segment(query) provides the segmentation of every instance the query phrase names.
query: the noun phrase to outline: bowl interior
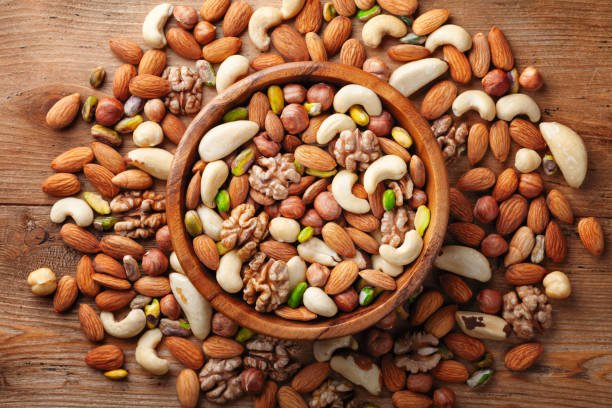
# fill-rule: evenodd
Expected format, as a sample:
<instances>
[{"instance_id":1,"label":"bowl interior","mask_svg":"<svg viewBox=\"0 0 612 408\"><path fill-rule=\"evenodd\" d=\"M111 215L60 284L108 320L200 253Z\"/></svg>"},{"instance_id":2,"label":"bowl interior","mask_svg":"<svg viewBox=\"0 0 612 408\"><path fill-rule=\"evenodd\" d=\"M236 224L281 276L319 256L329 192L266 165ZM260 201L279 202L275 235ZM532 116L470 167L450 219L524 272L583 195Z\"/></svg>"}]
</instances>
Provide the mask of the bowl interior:
<instances>
[{"instance_id":1,"label":"bowl interior","mask_svg":"<svg viewBox=\"0 0 612 408\"><path fill-rule=\"evenodd\" d=\"M177 149L167 185L167 215L174 249L185 272L198 290L211 302L212 306L245 327L260 333L287 339L304 340L332 338L355 333L375 324L411 296L423 282L443 241L448 217L448 186L446 168L437 143L434 139L428 124L417 112L412 103L387 83L359 69L340 64L325 62L299 62L281 65L257 72L238 82L209 102L194 119L186 131ZM431 213L431 221L424 238L424 246L420 255L397 279L397 290L383 293L371 306L361 307L351 313L343 313L333 318L304 322L285 320L273 314L258 313L238 295L231 295L222 290L217 283L213 272L206 270L195 255L191 238L186 231L183 221L186 186L192 174L190 169L196 160L198 145L204 133L219 123L225 112L246 102L253 93L274 84L301 83L310 84L322 81L341 86L350 83L366 86L377 93L383 104L401 126L408 130L413 138L416 151L426 166L428 203Z\"/></svg>"}]
</instances>

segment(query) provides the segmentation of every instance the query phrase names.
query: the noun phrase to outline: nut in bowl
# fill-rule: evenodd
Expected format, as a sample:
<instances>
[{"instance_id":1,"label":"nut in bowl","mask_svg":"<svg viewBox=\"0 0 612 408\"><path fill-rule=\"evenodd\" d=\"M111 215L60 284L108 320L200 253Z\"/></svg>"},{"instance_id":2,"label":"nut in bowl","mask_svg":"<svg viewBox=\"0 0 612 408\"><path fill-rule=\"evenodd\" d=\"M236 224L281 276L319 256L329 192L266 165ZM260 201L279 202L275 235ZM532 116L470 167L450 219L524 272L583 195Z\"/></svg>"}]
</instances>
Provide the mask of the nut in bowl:
<instances>
[{"instance_id":1,"label":"nut in bowl","mask_svg":"<svg viewBox=\"0 0 612 408\"><path fill-rule=\"evenodd\" d=\"M445 163L426 121L420 117L411 103L393 88L372 75L355 68L328 62L300 62L276 66L256 73L234 84L206 105L190 125L176 153L168 181L168 221L175 250L182 268L198 290L218 309L238 323L260 333L291 339L332 338L360 331L385 317L420 287L442 243L448 218L448 190ZM411 200L416 191L420 200Z\"/></svg>"}]
</instances>

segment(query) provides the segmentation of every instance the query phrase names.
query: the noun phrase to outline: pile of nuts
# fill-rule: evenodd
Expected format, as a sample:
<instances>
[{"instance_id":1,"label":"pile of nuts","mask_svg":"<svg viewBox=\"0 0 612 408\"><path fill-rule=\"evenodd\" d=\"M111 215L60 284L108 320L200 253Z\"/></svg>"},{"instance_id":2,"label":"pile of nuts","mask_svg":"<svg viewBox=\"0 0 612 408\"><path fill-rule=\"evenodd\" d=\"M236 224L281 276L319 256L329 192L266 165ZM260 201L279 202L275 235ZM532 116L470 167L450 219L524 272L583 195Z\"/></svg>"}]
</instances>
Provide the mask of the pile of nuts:
<instances>
[{"instance_id":1,"label":"pile of nuts","mask_svg":"<svg viewBox=\"0 0 612 408\"><path fill-rule=\"evenodd\" d=\"M567 298L572 293L568 276L560 271L549 272L542 262L563 263L568 246L559 223L572 225L575 220L569 201L558 188L545 191L544 178L559 169L570 187L579 188L587 173L587 152L579 135L559 123L540 123L540 109L533 99L520 91L535 92L544 85L540 72L531 66L518 73L509 43L499 28L471 36L461 27L447 23L449 10L433 9L411 18L419 5L416 0L334 0L323 5L317 0L283 0L281 7L261 7L255 10L243 0L205 0L199 12L192 7L161 4L149 11L142 28L146 52L131 40L113 39L108 45L124 64L113 74L113 97L88 96L82 105L79 93L63 97L48 111L46 122L52 130L68 127L79 113L91 126L92 145L72 148L52 161L53 174L43 182L43 191L60 199L51 207L51 221L63 224L60 235L67 245L83 254L74 274L58 279L50 268L38 268L27 277L33 294L52 298L57 313L69 312L80 294L93 298L96 308L81 302L78 314L84 336L95 344L106 337L131 338L138 336L135 361L154 376L167 374L170 362L156 354L160 343L185 367L176 378L177 396L182 407L197 407L201 392L210 402L227 403L251 394L255 407L376 407L354 397L356 385L375 396L389 390L395 407L453 407L456 395L441 383L466 383L471 387L483 386L493 375L494 360L484 341L505 341L511 336L526 342L508 349L503 361L509 370L522 372L534 364L545 348L533 338L552 325L552 301ZM252 70L299 60L325 61L339 53L340 62L360 68L387 81L408 98L449 71L450 76L428 88L420 108L448 161L465 153L471 166L477 166L489 149L498 162L507 162L513 140L519 147L512 166L497 175L487 167L475 167L463 174L450 194L451 217L447 241L435 263L438 286L426 288L364 333L306 344L260 336L215 311L184 274L172 248L165 220L164 194L154 190L154 179L166 180L173 155L160 146L165 139L178 144L186 128L178 116L195 113L202 107L204 85L222 91ZM218 281L227 292L239 293L260 312L273 312L287 319L308 320L368 304L380 291L395 289L395 277L421 252L418 244L429 222L424 168L419 158L407 152L413 141L407 131L395 125L372 91L353 85L337 89L328 83L275 85L253 95L247 106L228 111L221 124L204 135L187 193L185 223L199 258L208 269L217 270ZM85 357L85 363L114 381L128 377L123 350L113 344L95 346ZM585 248L596 257L604 253L604 232L595 217L580 219L576 229ZM382 58L367 58L366 48L377 48L385 36L398 38L400 43L386 49L391 60L406 63L392 72ZM489 281L498 263L513 289L505 293L480 285ZM262 53L250 61L238 54L243 31ZM194 66L166 66L166 45L180 56L197 61ZM104 84L105 70L99 66L91 72L90 83L94 89ZM457 84L469 84L473 77L482 78L482 89L458 93ZM364 23L361 40L351 39L352 15ZM130 134L138 147L121 156L122 135ZM95 190L74 198L81 190L80 171ZM154 235L156 247L147 251L137 240L150 240ZM231 144L218 142L227 131L236 135ZM224 36L216 39L215 23L221 21ZM171 15L178 26L163 30ZM479 113L475 122L466 118L468 110ZM441 46L444 60L431 56Z\"/></svg>"}]
</instances>

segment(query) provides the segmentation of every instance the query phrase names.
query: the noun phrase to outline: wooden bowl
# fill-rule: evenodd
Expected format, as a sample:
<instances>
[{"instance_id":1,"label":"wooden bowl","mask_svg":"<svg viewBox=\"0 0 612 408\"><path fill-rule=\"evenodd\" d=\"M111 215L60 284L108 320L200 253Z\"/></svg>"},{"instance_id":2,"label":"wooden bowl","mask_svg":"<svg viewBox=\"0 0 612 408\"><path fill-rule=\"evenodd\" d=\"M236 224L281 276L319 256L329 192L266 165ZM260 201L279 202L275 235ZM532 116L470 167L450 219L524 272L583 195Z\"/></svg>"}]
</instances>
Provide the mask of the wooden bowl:
<instances>
[{"instance_id":1,"label":"wooden bowl","mask_svg":"<svg viewBox=\"0 0 612 408\"><path fill-rule=\"evenodd\" d=\"M339 337L361 331L375 324L409 298L422 284L442 244L448 219L448 187L446 167L438 145L434 139L428 124L417 112L412 103L391 86L372 75L354 67L328 62L296 62L277 66L254 73L235 84L209 102L190 124L177 149L167 184L167 216L174 249L185 272L197 289L209 300L213 307L241 325L259 333L292 340L310 340ZM384 107L413 137L417 153L424 163L427 171L427 182L428 206L431 211L431 222L424 237L424 246L420 255L397 280L397 290L383 293L370 307L360 307L352 313L342 313L333 318L302 322L286 320L271 314L258 313L238 295L231 295L220 288L213 273L204 269L194 251L191 238L186 231L183 220L185 209L185 193L188 182L192 174L191 169L196 160L198 145L204 133L219 123L227 111L245 102L254 93L271 85L301 82L315 83L320 81L341 85L353 83L365 86L375 91L383 103Z\"/></svg>"}]
</instances>

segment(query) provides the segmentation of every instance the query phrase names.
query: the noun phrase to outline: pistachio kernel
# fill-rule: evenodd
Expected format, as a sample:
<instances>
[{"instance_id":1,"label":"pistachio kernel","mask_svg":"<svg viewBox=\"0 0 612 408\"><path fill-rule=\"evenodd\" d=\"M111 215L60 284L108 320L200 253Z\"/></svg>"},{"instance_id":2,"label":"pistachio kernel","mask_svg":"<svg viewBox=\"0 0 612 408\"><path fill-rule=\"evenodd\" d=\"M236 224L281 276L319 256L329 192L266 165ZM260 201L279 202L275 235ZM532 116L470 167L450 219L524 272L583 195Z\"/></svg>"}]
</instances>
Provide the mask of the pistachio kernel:
<instances>
[{"instance_id":1,"label":"pistachio kernel","mask_svg":"<svg viewBox=\"0 0 612 408\"><path fill-rule=\"evenodd\" d=\"M373 288L368 286L361 289L361 290L359 294L359 304L362 306L367 306L371 304L374 300L375 298L375 292Z\"/></svg>"},{"instance_id":2,"label":"pistachio kernel","mask_svg":"<svg viewBox=\"0 0 612 408\"><path fill-rule=\"evenodd\" d=\"M413 140L409 133L405 129L401 127L392 127L391 134L392 138L401 146L407 149L413 145Z\"/></svg>"},{"instance_id":3,"label":"pistachio kernel","mask_svg":"<svg viewBox=\"0 0 612 408\"><path fill-rule=\"evenodd\" d=\"M218 192L215 198L215 200L217 207L220 212L225 212L229 211L230 207L230 198L229 194L227 190L223 189Z\"/></svg>"},{"instance_id":4,"label":"pistachio kernel","mask_svg":"<svg viewBox=\"0 0 612 408\"><path fill-rule=\"evenodd\" d=\"M87 97L85 101L81 110L81 113L83 120L90 123L94 121L95 117L95 110L98 102L98 98L92 95Z\"/></svg>"},{"instance_id":5,"label":"pistachio kernel","mask_svg":"<svg viewBox=\"0 0 612 408\"><path fill-rule=\"evenodd\" d=\"M91 127L90 133L92 137L101 142L113 146L117 147L121 146L122 142L122 137L114 130L98 124Z\"/></svg>"},{"instance_id":6,"label":"pistachio kernel","mask_svg":"<svg viewBox=\"0 0 612 408\"><path fill-rule=\"evenodd\" d=\"M268 88L267 93L271 109L275 114L279 115L282 111L284 107L284 97L283 92L281 87L277 85L273 85Z\"/></svg>"},{"instance_id":7,"label":"pistachio kernel","mask_svg":"<svg viewBox=\"0 0 612 408\"><path fill-rule=\"evenodd\" d=\"M144 120L141 115L137 115L125 118L121 120L115 125L114 129L118 132L124 134L133 132Z\"/></svg>"},{"instance_id":8,"label":"pistachio kernel","mask_svg":"<svg viewBox=\"0 0 612 408\"><path fill-rule=\"evenodd\" d=\"M227 253L231 249L226 248L221 241L215 243L216 247L219 254L219 255L223 255Z\"/></svg>"},{"instance_id":9,"label":"pistachio kernel","mask_svg":"<svg viewBox=\"0 0 612 408\"><path fill-rule=\"evenodd\" d=\"M231 122L239 120L246 120L248 117L248 112L247 108L243 107L236 107L225 114L222 119L224 123Z\"/></svg>"},{"instance_id":10,"label":"pistachio kernel","mask_svg":"<svg viewBox=\"0 0 612 408\"><path fill-rule=\"evenodd\" d=\"M411 17L407 16L399 16L399 17L408 27L412 27L413 23L413 19Z\"/></svg>"},{"instance_id":11,"label":"pistachio kernel","mask_svg":"<svg viewBox=\"0 0 612 408\"><path fill-rule=\"evenodd\" d=\"M111 213L110 205L100 194L93 192L83 192L83 198L92 209L99 214L103 215L107 215Z\"/></svg>"},{"instance_id":12,"label":"pistachio kernel","mask_svg":"<svg viewBox=\"0 0 612 408\"><path fill-rule=\"evenodd\" d=\"M314 170L316 169L307 168L305 172L309 175L321 178L329 178L333 176L337 173L336 169L328 171Z\"/></svg>"},{"instance_id":13,"label":"pistachio kernel","mask_svg":"<svg viewBox=\"0 0 612 408\"><path fill-rule=\"evenodd\" d=\"M332 3L327 1L324 5L323 10L323 17L326 22L329 22L338 15Z\"/></svg>"},{"instance_id":14,"label":"pistachio kernel","mask_svg":"<svg viewBox=\"0 0 612 408\"><path fill-rule=\"evenodd\" d=\"M480 360L473 363L473 366L478 369L488 368L492 366L493 366L494 360L493 356L490 352L486 352L485 354Z\"/></svg>"},{"instance_id":15,"label":"pistachio kernel","mask_svg":"<svg viewBox=\"0 0 612 408\"><path fill-rule=\"evenodd\" d=\"M255 160L255 150L254 146L249 146L240 152L233 160L231 165L231 169L232 175L236 176L240 176L246 173L251 166Z\"/></svg>"},{"instance_id":16,"label":"pistachio kernel","mask_svg":"<svg viewBox=\"0 0 612 408\"><path fill-rule=\"evenodd\" d=\"M415 228L420 235L423 236L430 222L430 218L431 216L429 208L424 205L420 205L417 209L414 221Z\"/></svg>"},{"instance_id":17,"label":"pistachio kernel","mask_svg":"<svg viewBox=\"0 0 612 408\"><path fill-rule=\"evenodd\" d=\"M236 335L235 340L241 343L243 343L247 341L253 337L256 333L245 327L241 327Z\"/></svg>"},{"instance_id":18,"label":"pistachio kernel","mask_svg":"<svg viewBox=\"0 0 612 408\"><path fill-rule=\"evenodd\" d=\"M314 233L314 228L311 226L305 226L299 233L297 238L298 242L303 243L307 241L313 237Z\"/></svg>"},{"instance_id":19,"label":"pistachio kernel","mask_svg":"<svg viewBox=\"0 0 612 408\"><path fill-rule=\"evenodd\" d=\"M146 320L147 327L150 329L154 329L158 325L160 318L160 304L158 299L153 299L151 303L145 306L144 309Z\"/></svg>"},{"instance_id":20,"label":"pistachio kernel","mask_svg":"<svg viewBox=\"0 0 612 408\"><path fill-rule=\"evenodd\" d=\"M400 42L404 44L420 45L424 44L426 40L426 36L419 36L413 33L408 33L407 35L399 39Z\"/></svg>"},{"instance_id":21,"label":"pistachio kernel","mask_svg":"<svg viewBox=\"0 0 612 408\"><path fill-rule=\"evenodd\" d=\"M213 66L208 61L204 60L197 60L196 67L198 71L200 78L203 78L205 86L210 87L216 87L216 75Z\"/></svg>"},{"instance_id":22,"label":"pistachio kernel","mask_svg":"<svg viewBox=\"0 0 612 408\"><path fill-rule=\"evenodd\" d=\"M364 127L368 125L370 120L368 115L364 109L359 105L354 105L349 108L349 115L358 126Z\"/></svg>"},{"instance_id":23,"label":"pistachio kernel","mask_svg":"<svg viewBox=\"0 0 612 408\"><path fill-rule=\"evenodd\" d=\"M394 209L396 201L396 196L394 190L390 189L384 191L382 198L382 202L383 208L387 211L391 211Z\"/></svg>"},{"instance_id":24,"label":"pistachio kernel","mask_svg":"<svg viewBox=\"0 0 612 408\"><path fill-rule=\"evenodd\" d=\"M372 18L381 14L382 13L382 9L379 5L375 5L369 9L365 10L359 10L357 13L357 18L359 21L366 22Z\"/></svg>"},{"instance_id":25,"label":"pistachio kernel","mask_svg":"<svg viewBox=\"0 0 612 408\"><path fill-rule=\"evenodd\" d=\"M301 282L293 289L291 293L287 302L288 306L292 308L296 308L300 306L304 293L308 287L308 284L305 282Z\"/></svg>"},{"instance_id":26,"label":"pistachio kernel","mask_svg":"<svg viewBox=\"0 0 612 408\"><path fill-rule=\"evenodd\" d=\"M202 222L198 214L195 210L189 210L185 215L185 220L184 220L187 231L193 238L203 233L203 227Z\"/></svg>"},{"instance_id":27,"label":"pistachio kernel","mask_svg":"<svg viewBox=\"0 0 612 408\"><path fill-rule=\"evenodd\" d=\"M112 380L120 380L126 378L128 375L128 371L124 369L114 369L116 370L112 370L104 372L104 376Z\"/></svg>"},{"instance_id":28,"label":"pistachio kernel","mask_svg":"<svg viewBox=\"0 0 612 408\"><path fill-rule=\"evenodd\" d=\"M101 231L106 231L112 229L116 223L120 221L121 220L117 217L111 216L107 216L103 217L96 217L94 220L93 225L94 229Z\"/></svg>"},{"instance_id":29,"label":"pistachio kernel","mask_svg":"<svg viewBox=\"0 0 612 408\"><path fill-rule=\"evenodd\" d=\"M317 102L309 103L311 102L307 102L303 104L303 105L307 112L309 116L316 116L321 114L322 110L322 104Z\"/></svg>"},{"instance_id":30,"label":"pistachio kernel","mask_svg":"<svg viewBox=\"0 0 612 408\"><path fill-rule=\"evenodd\" d=\"M492 378L494 371L489 368L488 369L484 369L474 372L470 378L465 382L469 387L474 388L481 386L487 383Z\"/></svg>"},{"instance_id":31,"label":"pistachio kernel","mask_svg":"<svg viewBox=\"0 0 612 408\"><path fill-rule=\"evenodd\" d=\"M96 89L102 86L106 76L106 73L103 67L100 66L95 68L91 71L89 82L92 88Z\"/></svg>"},{"instance_id":32,"label":"pistachio kernel","mask_svg":"<svg viewBox=\"0 0 612 408\"><path fill-rule=\"evenodd\" d=\"M556 163L552 154L546 154L543 158L542 162L542 166L545 174L551 176L549 175L553 175L557 172L558 168L558 167Z\"/></svg>"}]
</instances>

